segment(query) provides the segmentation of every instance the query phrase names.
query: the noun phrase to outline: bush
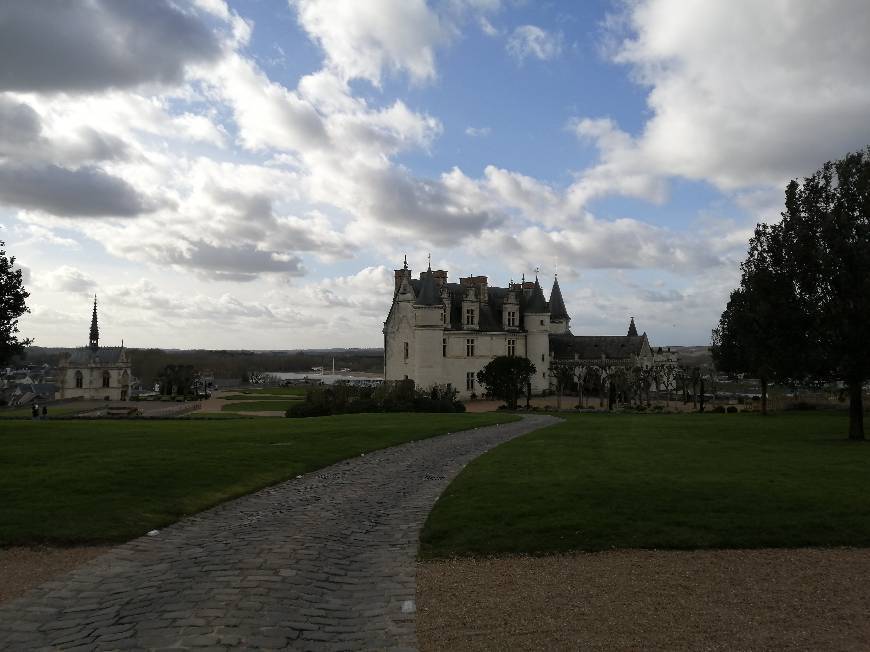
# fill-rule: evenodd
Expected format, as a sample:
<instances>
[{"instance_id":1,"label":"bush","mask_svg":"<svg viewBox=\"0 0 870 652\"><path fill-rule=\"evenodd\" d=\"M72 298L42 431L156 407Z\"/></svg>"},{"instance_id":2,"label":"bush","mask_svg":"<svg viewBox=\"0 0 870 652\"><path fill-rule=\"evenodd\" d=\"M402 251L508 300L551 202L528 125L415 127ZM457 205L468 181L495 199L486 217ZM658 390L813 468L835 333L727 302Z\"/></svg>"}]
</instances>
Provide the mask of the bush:
<instances>
[{"instance_id":1,"label":"bush","mask_svg":"<svg viewBox=\"0 0 870 652\"><path fill-rule=\"evenodd\" d=\"M710 410L711 413L722 414L726 413L726 410L724 406L719 405Z\"/></svg>"},{"instance_id":2,"label":"bush","mask_svg":"<svg viewBox=\"0 0 870 652\"><path fill-rule=\"evenodd\" d=\"M385 383L377 388L358 387L343 383L337 383L331 386L316 386L308 389L304 401L292 406L285 413L287 417L296 418L352 413L395 412L465 412L465 405L456 401L457 392L450 385L436 385L425 390L417 390L412 380L403 380Z\"/></svg>"},{"instance_id":3,"label":"bush","mask_svg":"<svg viewBox=\"0 0 870 652\"><path fill-rule=\"evenodd\" d=\"M727 411L729 413L738 413L738 408L735 406L728 406Z\"/></svg>"},{"instance_id":4,"label":"bush","mask_svg":"<svg viewBox=\"0 0 870 652\"><path fill-rule=\"evenodd\" d=\"M790 405L786 407L786 410L803 411L812 411L817 409L817 405L803 401L797 401L799 402Z\"/></svg>"},{"instance_id":5,"label":"bush","mask_svg":"<svg viewBox=\"0 0 870 652\"><path fill-rule=\"evenodd\" d=\"M315 404L300 403L290 407L285 414L286 417L295 418L301 418L327 416L331 414L324 406Z\"/></svg>"}]
</instances>

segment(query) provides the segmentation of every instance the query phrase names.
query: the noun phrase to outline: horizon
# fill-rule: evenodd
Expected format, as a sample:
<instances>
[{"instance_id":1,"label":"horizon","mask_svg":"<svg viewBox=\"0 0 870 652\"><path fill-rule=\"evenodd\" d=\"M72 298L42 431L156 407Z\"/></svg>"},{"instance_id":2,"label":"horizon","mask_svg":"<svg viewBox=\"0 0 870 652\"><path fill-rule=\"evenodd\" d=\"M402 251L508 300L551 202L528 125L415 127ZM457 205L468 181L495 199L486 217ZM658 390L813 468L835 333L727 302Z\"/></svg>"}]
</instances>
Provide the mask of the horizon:
<instances>
[{"instance_id":1,"label":"horizon","mask_svg":"<svg viewBox=\"0 0 870 652\"><path fill-rule=\"evenodd\" d=\"M135 349L287 351L383 347L382 329L393 293L393 273L406 255L415 278L430 264L457 278L485 274L497 287L538 273L547 298L557 272L574 334L623 334L632 315L653 346L709 346L710 334L735 287L755 223L778 221L786 183L870 143L869 4L858 2L816 5L737 2L726 5L688 5L670 0L545 4L484 0L292 0L270 4L249 0L154 0L147 6L98 0L46 10L35 3L12 3L0 28L7 64L0 72L0 238L23 272L32 312L20 320L21 333L47 349L86 345L93 294L98 295L101 342Z\"/></svg>"}]
</instances>

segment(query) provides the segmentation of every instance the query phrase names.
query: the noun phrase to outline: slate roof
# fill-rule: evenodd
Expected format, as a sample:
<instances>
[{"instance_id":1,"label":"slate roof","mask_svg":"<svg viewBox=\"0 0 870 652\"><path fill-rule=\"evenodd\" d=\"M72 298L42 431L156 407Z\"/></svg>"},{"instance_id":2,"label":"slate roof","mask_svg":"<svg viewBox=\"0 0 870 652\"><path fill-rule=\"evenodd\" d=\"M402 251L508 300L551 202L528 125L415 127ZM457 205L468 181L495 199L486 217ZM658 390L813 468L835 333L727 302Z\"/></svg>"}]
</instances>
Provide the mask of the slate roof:
<instances>
[{"instance_id":1,"label":"slate roof","mask_svg":"<svg viewBox=\"0 0 870 652\"><path fill-rule=\"evenodd\" d=\"M419 292L415 291L416 295L415 304L427 306L437 306L442 304L439 290L436 285L433 271L429 270L421 274L421 278L419 282Z\"/></svg>"},{"instance_id":2,"label":"slate roof","mask_svg":"<svg viewBox=\"0 0 870 652\"><path fill-rule=\"evenodd\" d=\"M526 312L537 314L549 313L549 307L544 297L543 292L537 279L536 279L534 288L526 306Z\"/></svg>"},{"instance_id":3,"label":"slate roof","mask_svg":"<svg viewBox=\"0 0 870 652\"><path fill-rule=\"evenodd\" d=\"M557 278L553 280L554 282L550 297L549 305L550 309L550 315L552 320L570 319L566 309Z\"/></svg>"},{"instance_id":4,"label":"slate roof","mask_svg":"<svg viewBox=\"0 0 870 652\"><path fill-rule=\"evenodd\" d=\"M621 359L628 358L632 355L639 355L642 350L645 336L585 336L561 335L550 335L550 347L556 359L574 358L576 353L578 359L600 359L603 355L609 359Z\"/></svg>"},{"instance_id":5,"label":"slate roof","mask_svg":"<svg viewBox=\"0 0 870 652\"><path fill-rule=\"evenodd\" d=\"M69 366L82 365L86 365L98 362L101 364L113 363L119 363L124 347L100 347L95 351L88 347L82 347L73 350L68 356L67 361Z\"/></svg>"}]
</instances>

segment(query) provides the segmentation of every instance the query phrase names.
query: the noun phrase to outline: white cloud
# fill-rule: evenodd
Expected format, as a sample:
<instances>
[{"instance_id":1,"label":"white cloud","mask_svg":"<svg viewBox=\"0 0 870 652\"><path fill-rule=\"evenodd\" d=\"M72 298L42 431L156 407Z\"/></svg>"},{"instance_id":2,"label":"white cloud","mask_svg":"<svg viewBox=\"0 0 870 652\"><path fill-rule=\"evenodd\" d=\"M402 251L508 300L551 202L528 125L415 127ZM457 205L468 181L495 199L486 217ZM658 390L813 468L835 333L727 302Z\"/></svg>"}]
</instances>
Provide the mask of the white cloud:
<instances>
[{"instance_id":1,"label":"white cloud","mask_svg":"<svg viewBox=\"0 0 870 652\"><path fill-rule=\"evenodd\" d=\"M809 174L827 159L835 158L870 143L870 86L865 73L870 65L870 40L866 36L870 19L870 5L861 1L802 3L739 1L728 3L686 3L679 0L648 0L627 4L626 15L610 24L628 27L628 32L610 40L618 44L612 52L615 61L629 66L640 83L649 87L647 101L652 114L638 137L620 149L619 157L611 160L611 182L623 172L633 176L644 167L652 174L707 180L725 191L768 184L781 187L787 178ZM599 171L593 168L592 176L600 180Z\"/></svg>"},{"instance_id":2,"label":"white cloud","mask_svg":"<svg viewBox=\"0 0 870 652\"><path fill-rule=\"evenodd\" d=\"M465 129L465 134L475 138L488 136L491 132L491 128L487 126L481 127L476 127L470 126Z\"/></svg>"},{"instance_id":3,"label":"white cloud","mask_svg":"<svg viewBox=\"0 0 870 652\"><path fill-rule=\"evenodd\" d=\"M562 36L558 33L552 33L534 25L521 25L514 30L508 40L506 46L508 53L520 62L530 57L544 61L553 59L559 56L562 50Z\"/></svg>"},{"instance_id":4,"label":"white cloud","mask_svg":"<svg viewBox=\"0 0 870 652\"><path fill-rule=\"evenodd\" d=\"M37 278L40 285L54 291L67 292L78 294L91 292L95 288L97 284L95 279L81 270L75 267L65 265L49 273Z\"/></svg>"},{"instance_id":5,"label":"white cloud","mask_svg":"<svg viewBox=\"0 0 870 652\"><path fill-rule=\"evenodd\" d=\"M414 81L424 81L435 77L435 49L448 41L451 35L450 27L444 24L439 16L427 6L425 0L369 0L362 2L355 0L290 0L297 10L300 25L325 51L329 67L344 79L361 78L379 85L383 70L407 73Z\"/></svg>"}]
</instances>

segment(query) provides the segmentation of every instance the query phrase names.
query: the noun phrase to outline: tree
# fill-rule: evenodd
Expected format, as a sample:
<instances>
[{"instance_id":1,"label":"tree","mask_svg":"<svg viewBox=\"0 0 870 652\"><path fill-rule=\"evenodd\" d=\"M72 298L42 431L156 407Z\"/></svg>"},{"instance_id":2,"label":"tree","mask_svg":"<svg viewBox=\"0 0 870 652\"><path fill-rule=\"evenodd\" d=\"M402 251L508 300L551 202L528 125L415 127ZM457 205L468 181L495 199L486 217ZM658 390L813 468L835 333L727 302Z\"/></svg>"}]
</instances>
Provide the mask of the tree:
<instances>
[{"instance_id":1,"label":"tree","mask_svg":"<svg viewBox=\"0 0 870 652\"><path fill-rule=\"evenodd\" d=\"M806 314L794 293L791 272L781 234L773 227L761 223L756 229L750 244L748 256L742 265L741 287L733 291L718 326L713 332L711 341L713 358L718 367L727 373L748 372L759 378L763 414L767 414L768 384L772 379L781 380L802 376L806 367L806 345L804 341Z\"/></svg>"},{"instance_id":2,"label":"tree","mask_svg":"<svg viewBox=\"0 0 870 652\"><path fill-rule=\"evenodd\" d=\"M0 240L0 364L7 364L12 357L23 353L25 347L31 343L33 339L19 339L18 319L29 310L26 305L26 299L30 296L23 286L23 278L21 269L14 269L15 257L7 257L4 242Z\"/></svg>"},{"instance_id":3,"label":"tree","mask_svg":"<svg viewBox=\"0 0 870 652\"><path fill-rule=\"evenodd\" d=\"M574 370L567 366L559 364L554 361L551 365L550 370L550 376L556 381L557 406L557 410L561 410L561 405L562 397L566 388L570 388L574 380Z\"/></svg>"},{"instance_id":4,"label":"tree","mask_svg":"<svg viewBox=\"0 0 870 652\"><path fill-rule=\"evenodd\" d=\"M842 380L848 385L850 400L849 439L863 440L863 384L870 374L870 339L866 335L870 314L870 148L826 164L800 184L794 180L787 185L781 223L772 226L759 224L743 269L741 284L720 321L718 340L713 341L725 351L718 360L759 367L758 342L761 337L774 343L771 354L765 354L762 361L777 378L797 380L805 377Z\"/></svg>"},{"instance_id":5,"label":"tree","mask_svg":"<svg viewBox=\"0 0 870 652\"><path fill-rule=\"evenodd\" d=\"M510 356L499 356L490 361L482 370L477 373L477 379L480 384L486 387L489 394L505 401L509 409L516 409L518 398L523 394L537 369L527 358Z\"/></svg>"}]
</instances>

